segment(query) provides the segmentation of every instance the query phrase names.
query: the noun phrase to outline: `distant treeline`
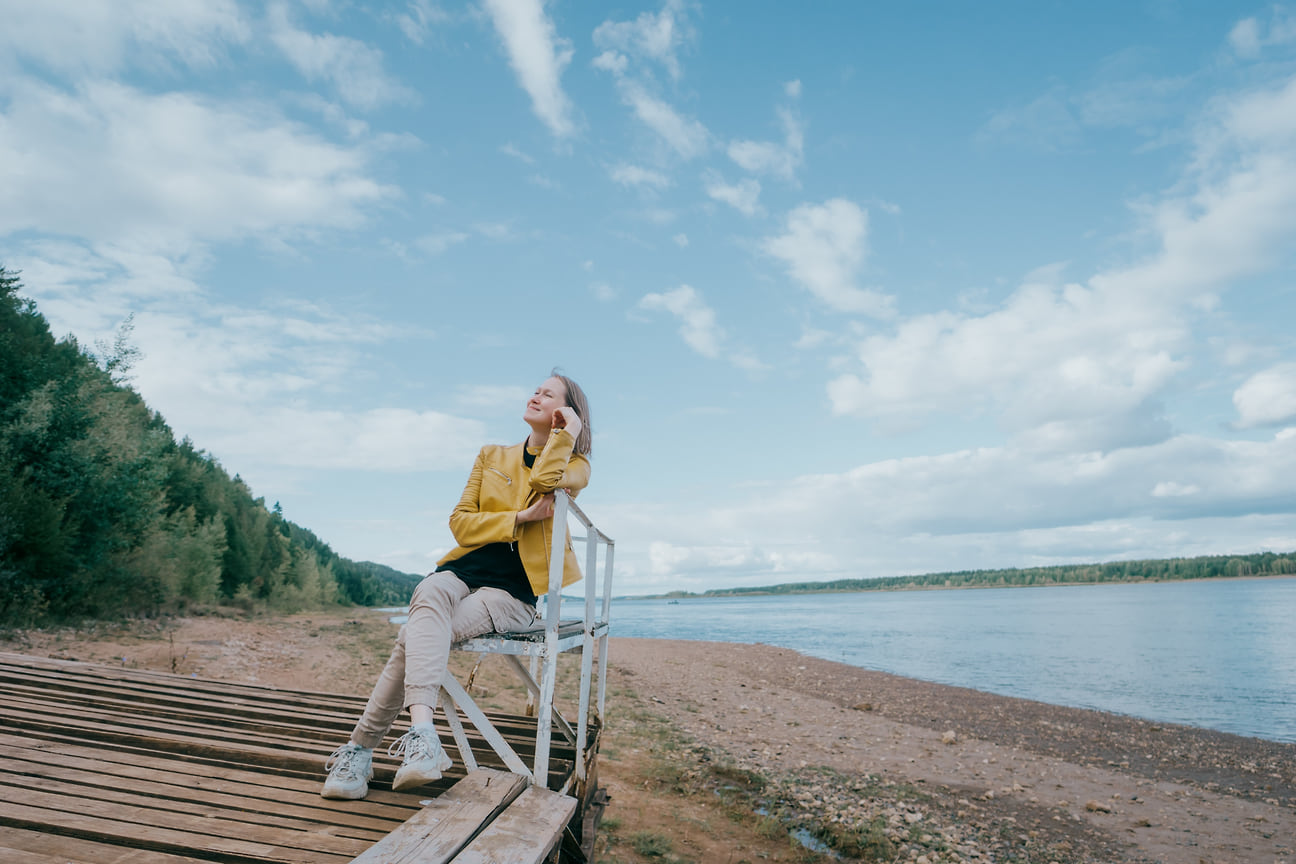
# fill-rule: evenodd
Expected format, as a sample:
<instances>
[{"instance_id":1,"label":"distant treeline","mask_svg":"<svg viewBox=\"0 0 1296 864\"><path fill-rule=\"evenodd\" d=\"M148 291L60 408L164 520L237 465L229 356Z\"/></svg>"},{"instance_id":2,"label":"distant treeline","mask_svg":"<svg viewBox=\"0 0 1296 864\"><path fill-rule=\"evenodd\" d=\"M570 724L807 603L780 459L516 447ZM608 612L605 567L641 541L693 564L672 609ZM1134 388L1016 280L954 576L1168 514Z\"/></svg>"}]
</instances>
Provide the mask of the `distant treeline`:
<instances>
[{"instance_id":1,"label":"distant treeline","mask_svg":"<svg viewBox=\"0 0 1296 864\"><path fill-rule=\"evenodd\" d=\"M714 589L699 593L687 592L671 592L667 597L846 592L943 588L959 588L1143 582L1296 574L1296 553L1279 554L1267 552L1257 554L1111 562L1107 563L1051 566L1021 569L977 570L875 578L859 578L817 582L781 583L773 586Z\"/></svg>"},{"instance_id":2,"label":"distant treeline","mask_svg":"<svg viewBox=\"0 0 1296 864\"><path fill-rule=\"evenodd\" d=\"M294 611L334 604L393 605L406 603L418 578L374 563L359 563L340 557L313 533L285 519L277 504L272 508L187 439L177 442L167 424L126 383L136 351L128 342L128 324L113 345L98 345L99 354L85 350L71 337L55 340L33 301L20 297L18 276L0 266L0 624L14 625L164 613L220 604Z\"/></svg>"}]
</instances>

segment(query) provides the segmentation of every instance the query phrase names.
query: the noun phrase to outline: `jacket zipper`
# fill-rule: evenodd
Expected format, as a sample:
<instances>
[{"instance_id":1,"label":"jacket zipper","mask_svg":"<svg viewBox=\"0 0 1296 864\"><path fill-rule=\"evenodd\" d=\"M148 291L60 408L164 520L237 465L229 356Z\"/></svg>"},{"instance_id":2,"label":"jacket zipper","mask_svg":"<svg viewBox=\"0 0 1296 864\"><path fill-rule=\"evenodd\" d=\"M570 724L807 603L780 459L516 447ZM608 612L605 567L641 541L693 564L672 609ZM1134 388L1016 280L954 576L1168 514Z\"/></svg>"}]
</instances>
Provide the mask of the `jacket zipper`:
<instances>
[{"instance_id":1,"label":"jacket zipper","mask_svg":"<svg viewBox=\"0 0 1296 864\"><path fill-rule=\"evenodd\" d=\"M512 481L511 477L498 469L493 467L488 466L488 470L492 471L505 479L507 485L511 485Z\"/></svg>"}]
</instances>

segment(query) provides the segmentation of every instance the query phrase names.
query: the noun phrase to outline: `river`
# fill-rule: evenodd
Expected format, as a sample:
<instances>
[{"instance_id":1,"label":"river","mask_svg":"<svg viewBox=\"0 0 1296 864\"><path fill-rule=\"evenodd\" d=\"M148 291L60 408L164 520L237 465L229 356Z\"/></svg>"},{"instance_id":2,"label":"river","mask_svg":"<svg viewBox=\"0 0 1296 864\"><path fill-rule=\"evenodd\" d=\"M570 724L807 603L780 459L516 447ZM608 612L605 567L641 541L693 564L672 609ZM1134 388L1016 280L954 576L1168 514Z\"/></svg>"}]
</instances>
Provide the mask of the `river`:
<instances>
[{"instance_id":1,"label":"river","mask_svg":"<svg viewBox=\"0 0 1296 864\"><path fill-rule=\"evenodd\" d=\"M613 636L768 643L868 669L1061 705L1095 709L1279 741L1296 742L1296 577L1279 578L1011 588L846 593L663 600L619 599L613 605Z\"/></svg>"}]
</instances>

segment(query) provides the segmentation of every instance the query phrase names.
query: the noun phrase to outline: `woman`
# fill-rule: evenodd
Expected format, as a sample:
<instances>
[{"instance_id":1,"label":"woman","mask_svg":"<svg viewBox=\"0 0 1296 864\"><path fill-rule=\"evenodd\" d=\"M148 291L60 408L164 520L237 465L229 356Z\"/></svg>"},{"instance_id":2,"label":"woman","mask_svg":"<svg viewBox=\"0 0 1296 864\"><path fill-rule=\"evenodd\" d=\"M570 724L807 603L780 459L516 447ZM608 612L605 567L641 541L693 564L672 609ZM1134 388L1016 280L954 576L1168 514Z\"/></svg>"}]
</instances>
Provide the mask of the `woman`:
<instances>
[{"instance_id":1,"label":"woman","mask_svg":"<svg viewBox=\"0 0 1296 864\"><path fill-rule=\"evenodd\" d=\"M372 775L372 754L404 707L410 710L411 730L391 746L388 753L404 756L393 782L393 790L408 790L440 778L451 764L435 729L433 714L452 643L487 632L517 630L535 622L537 597L547 592L555 489L562 488L574 495L589 482L591 438L587 398L574 380L554 372L527 401L523 419L531 429L525 442L510 446L487 445L479 452L461 499L449 518L457 545L415 589L406 624L400 629L395 647L348 742L331 754L321 796L334 799L363 799ZM579 580L581 576L568 536L565 543L563 586Z\"/></svg>"}]
</instances>

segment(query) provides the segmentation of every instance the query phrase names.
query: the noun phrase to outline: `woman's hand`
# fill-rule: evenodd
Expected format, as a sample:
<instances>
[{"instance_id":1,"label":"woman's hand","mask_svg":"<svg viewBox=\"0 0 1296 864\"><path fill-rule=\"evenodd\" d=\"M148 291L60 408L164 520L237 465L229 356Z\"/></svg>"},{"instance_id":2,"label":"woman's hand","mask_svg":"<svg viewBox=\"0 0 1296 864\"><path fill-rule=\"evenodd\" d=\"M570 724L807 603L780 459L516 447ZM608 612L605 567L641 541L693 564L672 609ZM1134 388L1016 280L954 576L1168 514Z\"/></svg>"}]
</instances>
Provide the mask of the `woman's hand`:
<instances>
[{"instance_id":1,"label":"woman's hand","mask_svg":"<svg viewBox=\"0 0 1296 864\"><path fill-rule=\"evenodd\" d=\"M551 424L551 430L567 429L574 438L578 438L583 427L582 421L574 409L570 407L561 407L555 409L552 415Z\"/></svg>"},{"instance_id":2,"label":"woman's hand","mask_svg":"<svg viewBox=\"0 0 1296 864\"><path fill-rule=\"evenodd\" d=\"M550 493L542 496L527 508L518 512L515 519L515 524L519 524L543 520L552 516L554 511L554 494Z\"/></svg>"}]
</instances>

